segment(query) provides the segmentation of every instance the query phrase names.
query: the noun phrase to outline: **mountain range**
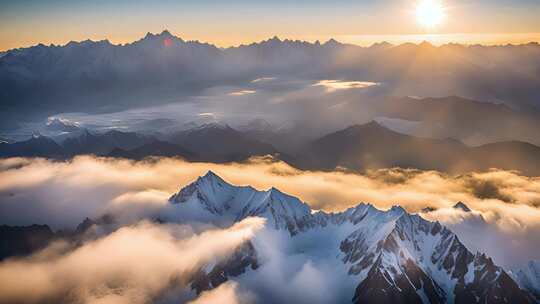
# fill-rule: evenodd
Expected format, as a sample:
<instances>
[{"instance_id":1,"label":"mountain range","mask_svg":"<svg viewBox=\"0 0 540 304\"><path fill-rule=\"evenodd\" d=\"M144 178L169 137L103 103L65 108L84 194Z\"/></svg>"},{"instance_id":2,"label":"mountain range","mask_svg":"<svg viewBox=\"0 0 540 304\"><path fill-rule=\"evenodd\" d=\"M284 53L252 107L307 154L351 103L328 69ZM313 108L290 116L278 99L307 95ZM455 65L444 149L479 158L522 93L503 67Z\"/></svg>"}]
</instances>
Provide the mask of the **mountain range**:
<instances>
[{"instance_id":1,"label":"mountain range","mask_svg":"<svg viewBox=\"0 0 540 304\"><path fill-rule=\"evenodd\" d=\"M355 109L359 111L366 110L373 112L372 116L390 118L394 120L415 123L413 128L400 128L412 135L433 138L454 138L470 145L477 145L502 141L510 141L514 140L523 141L539 145L540 141L535 131L540 127L540 118L534 111L520 111L501 103L480 102L455 96L448 96L439 98L388 97L384 98L374 98L358 104Z\"/></svg>"},{"instance_id":2,"label":"mountain range","mask_svg":"<svg viewBox=\"0 0 540 304\"><path fill-rule=\"evenodd\" d=\"M327 275L339 281L344 291L331 302L348 303L538 303L538 266L533 262L521 269L508 271L496 265L487 254L470 252L454 233L439 223L427 221L419 215L409 213L397 205L385 211L363 203L339 213L316 212L303 202L274 188L264 191L259 191L249 186L240 187L229 184L211 171L170 197L169 202L174 212L159 215L159 222L198 222L222 226L227 226L246 218L255 216L267 218L266 230L281 235L289 243L287 255L301 256L314 265L331 264L334 273ZM256 281L270 262L265 252L271 244L264 238L246 242L227 260L200 269L191 279L191 288L197 292L214 288L232 278L241 285ZM285 295L270 294L259 300L265 303L280 303ZM20 233L21 228L0 227L0 233L14 235ZM104 222L87 220L77 230L83 230ZM458 203L455 208L471 211L464 203ZM35 230L47 232L47 228L27 228L25 233ZM272 286L257 287L263 290Z\"/></svg>"},{"instance_id":3,"label":"mountain range","mask_svg":"<svg viewBox=\"0 0 540 304\"><path fill-rule=\"evenodd\" d=\"M10 143L0 143L0 157L23 156L37 156L55 158L68 158L78 155L91 154L95 155L139 159L152 156L179 157L192 161L221 162L243 161L255 156L271 155L301 169L331 170L342 168L357 171L372 169L399 167L455 173L461 173L475 171L484 171L494 168L519 171L526 175L535 176L540 175L540 147L525 142L513 141L492 143L474 147L468 146L457 140L447 139L421 138L396 132L376 122L372 122L362 125L355 125L302 144L297 150L280 151L271 144L255 138L253 133L265 138L272 138L273 131L267 130L266 137L259 132L239 131L225 124L210 123L167 134L158 134L152 135L112 130L100 134L83 129L73 132L68 136L63 132L58 138L36 135L25 141ZM281 138L288 138L285 133Z\"/></svg>"},{"instance_id":4,"label":"mountain range","mask_svg":"<svg viewBox=\"0 0 540 304\"><path fill-rule=\"evenodd\" d=\"M331 40L325 43L283 40L276 37L257 43L224 49L197 41L186 41L165 31L159 34L149 34L135 42L116 46L107 40L72 42L62 46L40 44L33 47L9 50L0 59L0 97L3 128L13 127L22 122L64 112L88 112L97 113L165 103L183 96L196 95L211 87L244 84L264 76L284 76L302 79L336 79L369 81L384 84L384 88L394 96L445 96L456 95L497 103L503 103L523 111L538 111L538 75L540 48L536 43L513 46L468 46L453 44L436 47L428 43L394 45L382 44L366 47L344 44Z\"/></svg>"},{"instance_id":5,"label":"mountain range","mask_svg":"<svg viewBox=\"0 0 540 304\"><path fill-rule=\"evenodd\" d=\"M298 166L302 168L314 168L329 170L340 167L356 170L387 168L391 167L412 168L427 170L437 170L445 172L460 173L471 171L484 171L492 168L521 170L524 174L536 175L540 173L539 161L540 153L540 147L527 143L514 141L489 144L476 147L469 147L454 139L429 139L405 135L390 130L375 122L362 125L355 125L334 133L329 134L312 142L303 150L302 157L297 159Z\"/></svg>"},{"instance_id":6,"label":"mountain range","mask_svg":"<svg viewBox=\"0 0 540 304\"><path fill-rule=\"evenodd\" d=\"M247 159L252 156L263 155L272 155L279 152L271 145L260 141L256 138L251 137L225 124L213 123L200 126L166 135L164 136L169 142L183 146L196 153L202 160L211 160L215 162L240 161Z\"/></svg>"}]
</instances>

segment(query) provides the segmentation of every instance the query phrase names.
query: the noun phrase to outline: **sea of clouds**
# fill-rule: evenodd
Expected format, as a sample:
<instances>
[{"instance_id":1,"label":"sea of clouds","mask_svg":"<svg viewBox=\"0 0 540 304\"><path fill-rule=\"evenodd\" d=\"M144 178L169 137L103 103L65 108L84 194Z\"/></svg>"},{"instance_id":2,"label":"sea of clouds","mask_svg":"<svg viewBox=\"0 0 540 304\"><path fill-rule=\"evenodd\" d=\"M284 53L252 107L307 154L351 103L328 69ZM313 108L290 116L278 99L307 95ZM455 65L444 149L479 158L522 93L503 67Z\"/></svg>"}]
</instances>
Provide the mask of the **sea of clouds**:
<instances>
[{"instance_id":1,"label":"sea of clouds","mask_svg":"<svg viewBox=\"0 0 540 304\"><path fill-rule=\"evenodd\" d=\"M339 265L324 262L324 248L313 250L321 255L320 259L292 249L287 237L263 228L264 220L252 217L229 227L202 226L188 223L159 225L151 221L157 218L174 220L176 211L168 201L171 195L210 169L233 185L250 185L262 191L273 186L306 202L315 210L342 211L361 202L371 203L382 210L398 204L410 212L417 212L428 220L439 221L451 228L471 251L482 251L493 257L496 263L507 267L540 258L540 178L522 176L518 172L497 170L463 175L452 175L431 171L388 169L358 173L337 170L332 172L302 171L268 157L254 158L244 163L217 164L188 162L172 158L160 158L138 161L83 156L67 161L54 161L43 159L14 158L0 160L0 224L15 225L46 224L55 229L72 229L86 217L97 218L105 214L113 214L120 224L118 229L107 231L77 247L61 241L30 257L0 262L1 303L53 301L68 301L76 303L145 303L150 301L167 303L172 299L192 300L196 303L213 303L222 295L221 303L248 303L262 297L280 301L293 299L298 303L322 303L340 296L339 288L352 287L351 282L335 285ZM226 257L247 240L254 241L263 264L248 280L232 281L197 297L185 284L192 273L203 266ZM459 201L467 203L472 213L451 207ZM298 242L314 246L313 236L307 234ZM426 207L433 211L421 211Z\"/></svg>"}]
</instances>

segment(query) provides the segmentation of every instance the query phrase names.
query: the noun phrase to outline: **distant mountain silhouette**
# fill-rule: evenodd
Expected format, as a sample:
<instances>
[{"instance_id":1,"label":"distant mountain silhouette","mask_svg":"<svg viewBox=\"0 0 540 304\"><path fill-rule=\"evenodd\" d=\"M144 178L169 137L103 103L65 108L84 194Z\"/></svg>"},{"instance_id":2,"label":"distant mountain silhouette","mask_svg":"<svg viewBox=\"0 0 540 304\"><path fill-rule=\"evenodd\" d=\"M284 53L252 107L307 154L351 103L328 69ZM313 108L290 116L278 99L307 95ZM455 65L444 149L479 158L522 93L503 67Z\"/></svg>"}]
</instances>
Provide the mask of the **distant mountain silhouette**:
<instances>
[{"instance_id":1,"label":"distant mountain silhouette","mask_svg":"<svg viewBox=\"0 0 540 304\"><path fill-rule=\"evenodd\" d=\"M85 130L80 136L76 137L67 138L62 144L65 154L70 155L88 154L103 155L109 154L113 150L117 148L126 150L133 149L149 142L151 138L132 132L124 132L113 130L101 134L97 133L92 133L89 131Z\"/></svg>"},{"instance_id":2,"label":"distant mountain silhouette","mask_svg":"<svg viewBox=\"0 0 540 304\"><path fill-rule=\"evenodd\" d=\"M253 156L272 155L301 169L332 170L339 168L360 171L374 169L395 167L420 169L454 173L462 173L474 171L484 171L494 168L519 171L530 176L540 176L540 147L527 143L516 141L499 142L472 147L453 139L441 139L421 138L396 132L375 122L362 125L355 125L319 138L308 143L292 154L279 151L271 145L251 136L258 133L242 132L227 125L214 123L203 125L166 135L162 135L165 139L129 132L110 131L102 134L94 134L85 130L80 136L68 138L60 144L44 136L35 136L26 141L11 143L0 143L0 157L21 156L59 158L68 158L78 155L87 154L134 159L142 159L149 156L178 157L191 161L222 162L244 161Z\"/></svg>"},{"instance_id":3,"label":"distant mountain silhouette","mask_svg":"<svg viewBox=\"0 0 540 304\"><path fill-rule=\"evenodd\" d=\"M102 225L111 224L113 220L109 215L104 215L95 220L87 218L82 222L73 230L64 230L54 231L47 225L36 224L25 226L18 226L0 225L0 261L12 257L27 256L45 248L50 245L53 241L62 240L71 242L72 245L82 245L82 240L86 237L95 237L98 235L88 234L93 225Z\"/></svg>"},{"instance_id":4,"label":"distant mountain silhouette","mask_svg":"<svg viewBox=\"0 0 540 304\"><path fill-rule=\"evenodd\" d=\"M452 137L474 145L492 142L514 140L525 141L540 145L540 136L536 130L540 129L540 115L536 112L516 111L503 104L497 104L476 101L455 96L440 98L426 98L422 99L407 97L374 99L358 106L358 112L366 107L373 111L374 115L420 122L424 126L415 134L425 137Z\"/></svg>"},{"instance_id":5,"label":"distant mountain silhouette","mask_svg":"<svg viewBox=\"0 0 540 304\"><path fill-rule=\"evenodd\" d=\"M65 138L60 144L48 137L40 135L35 135L31 138L27 140L11 143L0 143L0 156L5 157L18 156L60 158L67 158L72 156L85 154L106 155L118 148L127 150L139 147L154 140L150 137L131 132L122 132L114 130L103 133L94 133L87 130L83 130L79 132L75 132L73 136Z\"/></svg>"},{"instance_id":6,"label":"distant mountain silhouette","mask_svg":"<svg viewBox=\"0 0 540 304\"><path fill-rule=\"evenodd\" d=\"M356 125L325 136L312 142L305 147L295 160L300 168L331 170L340 167L356 170L362 170L394 167L411 168L457 173L473 171L483 171L493 168L517 170L529 175L540 175L540 147L520 142L505 142L484 145L479 147L469 147L456 140L450 139L443 140L420 138L402 134L390 130L374 122L363 125Z\"/></svg>"},{"instance_id":7,"label":"distant mountain silhouette","mask_svg":"<svg viewBox=\"0 0 540 304\"><path fill-rule=\"evenodd\" d=\"M92 154L102 156L120 157L134 159L142 159L148 156L179 157L194 161L227 162L245 160L252 156L274 155L279 152L269 144L259 141L242 132L236 130L227 125L215 124L206 124L164 136L167 140L160 140L153 136L139 134L132 132L122 132L114 130L103 133L95 133L84 129L80 135L69 137L58 143L52 139L44 136L35 136L28 140L12 143L0 143L0 157L25 156L33 157L68 158L78 155Z\"/></svg>"},{"instance_id":8,"label":"distant mountain silhouette","mask_svg":"<svg viewBox=\"0 0 540 304\"><path fill-rule=\"evenodd\" d=\"M47 137L39 135L35 135L29 139L25 141L10 143L4 142L0 142L0 157L12 157L16 156L31 157L44 156L54 158L62 157L65 153L64 149L58 144L53 140Z\"/></svg>"},{"instance_id":9,"label":"distant mountain silhouette","mask_svg":"<svg viewBox=\"0 0 540 304\"><path fill-rule=\"evenodd\" d=\"M125 150L120 148L116 148L111 151L107 156L114 157L118 157L139 160L149 156L168 157L180 157L189 160L193 160L197 159L197 155L179 145L170 143L164 141L156 140L130 150Z\"/></svg>"},{"instance_id":10,"label":"distant mountain silhouette","mask_svg":"<svg viewBox=\"0 0 540 304\"><path fill-rule=\"evenodd\" d=\"M540 147L527 143L515 141L511 141L509 142L503 142L488 144L471 149L471 157L470 158L479 164L481 168L487 168L491 167L512 170L518 170L528 175L535 176L540 176Z\"/></svg>"},{"instance_id":11,"label":"distant mountain silhouette","mask_svg":"<svg viewBox=\"0 0 540 304\"><path fill-rule=\"evenodd\" d=\"M168 136L168 141L182 146L194 152L199 160L208 161L220 162L239 161L244 160L252 156L272 155L279 152L269 144L262 142L250 137L244 133L234 129L227 125L211 123L213 124L207 124L183 131L178 132Z\"/></svg>"},{"instance_id":12,"label":"distant mountain silhouette","mask_svg":"<svg viewBox=\"0 0 540 304\"><path fill-rule=\"evenodd\" d=\"M55 233L51 230L49 226L45 225L17 226L0 225L0 261L8 257L26 255L34 252L37 250L45 248L52 240L56 239Z\"/></svg>"},{"instance_id":13,"label":"distant mountain silhouette","mask_svg":"<svg viewBox=\"0 0 540 304\"><path fill-rule=\"evenodd\" d=\"M409 136L394 132L374 122L363 125L355 125L340 131L332 133L314 141L305 147L302 154L306 162L302 167L330 170L339 167L343 167L356 170L395 167L430 169L445 171L450 166L449 159L455 159L455 152L462 156L468 148L463 144L454 140L442 140L426 139Z\"/></svg>"},{"instance_id":14,"label":"distant mountain silhouette","mask_svg":"<svg viewBox=\"0 0 540 304\"><path fill-rule=\"evenodd\" d=\"M537 89L540 83L537 77L531 77L539 68L540 46L536 44L497 47L449 45L437 47L427 44L406 44L395 46L385 44L363 47L345 44L332 40L322 44L302 41L274 38L257 43L222 49L210 44L178 38L166 30L159 34L148 34L143 38L130 44L113 45L108 40L71 42L63 46L47 46L40 44L32 47L10 50L0 57L0 98L1 128L13 128L21 122L63 112L94 112L113 111L145 105L168 102L169 98L195 94L214 86L246 83L262 75L297 77L301 79L360 79L382 83L395 96L441 96L456 95L491 101L503 101L523 109L538 108L539 93Z\"/></svg>"}]
</instances>

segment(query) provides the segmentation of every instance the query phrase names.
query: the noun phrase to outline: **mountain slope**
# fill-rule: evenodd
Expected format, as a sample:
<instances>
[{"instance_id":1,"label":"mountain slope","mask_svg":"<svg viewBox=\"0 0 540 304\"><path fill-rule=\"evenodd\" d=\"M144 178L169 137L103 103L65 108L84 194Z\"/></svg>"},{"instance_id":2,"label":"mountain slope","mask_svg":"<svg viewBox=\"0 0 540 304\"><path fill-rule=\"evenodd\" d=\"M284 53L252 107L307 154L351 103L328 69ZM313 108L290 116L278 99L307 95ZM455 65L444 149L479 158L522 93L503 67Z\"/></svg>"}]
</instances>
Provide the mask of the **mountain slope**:
<instances>
[{"instance_id":1,"label":"mountain slope","mask_svg":"<svg viewBox=\"0 0 540 304\"><path fill-rule=\"evenodd\" d=\"M351 300L356 303L532 303L530 296L501 268L495 265L491 259L484 254L470 252L451 231L438 223L430 222L417 215L408 214L403 208L395 207L387 211L381 211L368 204L361 204L344 212L331 214L321 212L313 213L308 205L273 188L266 191L258 191L250 187L236 187L226 182L210 171L171 197L170 201L178 210L176 220L196 220L226 225L249 216L260 216L268 219L269 229L287 232L292 243L312 237L318 246L310 251L309 247L302 247L302 254L317 259L321 247L331 252L325 259L335 259L349 270L341 275L343 280L353 279L356 283L356 291L351 290ZM249 251L239 257L241 267L217 280L222 282L232 276L246 276L246 280L257 271L252 258L257 255ZM207 280L216 275L216 269L199 274ZM340 236L345 236L336 248L328 248ZM318 238L312 234L334 235L328 239Z\"/></svg>"},{"instance_id":2,"label":"mountain slope","mask_svg":"<svg viewBox=\"0 0 540 304\"><path fill-rule=\"evenodd\" d=\"M178 206L182 212L183 220L194 219L210 221L227 225L251 216L261 216L268 219L268 225L276 229L287 229L291 234L295 234L305 229L306 224L305 220L310 218L310 209L307 205L296 198L285 194L274 188L264 191L258 191L251 187L236 187L229 184L211 171L204 176L199 178L193 183L187 186L170 198L170 202Z\"/></svg>"},{"instance_id":3,"label":"mountain slope","mask_svg":"<svg viewBox=\"0 0 540 304\"><path fill-rule=\"evenodd\" d=\"M167 140L173 143L186 147L197 155L201 161L226 162L244 160L252 156L273 155L278 151L269 144L264 143L252 138L241 132L234 129L229 126L215 123L210 124L206 124L167 136Z\"/></svg>"},{"instance_id":4,"label":"mountain slope","mask_svg":"<svg viewBox=\"0 0 540 304\"><path fill-rule=\"evenodd\" d=\"M136 159L142 159L148 156L181 157L189 160L198 161L225 162L242 161L254 156L273 155L279 153L274 147L251 137L226 125L214 124L206 124L186 130L163 136L165 140L160 140L155 137L132 132L125 132L114 130L103 133L91 132L86 129L71 133L67 136L59 137L58 143L48 137L37 135L28 140L12 143L0 142L0 156L6 157L17 156L36 156L58 158L66 158L78 155L91 154L102 156L120 157Z\"/></svg>"},{"instance_id":5,"label":"mountain slope","mask_svg":"<svg viewBox=\"0 0 540 304\"><path fill-rule=\"evenodd\" d=\"M491 259L482 254L471 254L453 233L439 224L426 221L416 215L403 214L395 222L390 233L365 252L352 251L354 256L359 254L363 257L356 266L371 265L364 281L356 289L354 301L358 303L386 303L393 301L400 303L421 303L427 300L431 303L527 303L528 298L502 268L495 266ZM366 234L354 235L354 242L365 242ZM344 244L345 249L351 241L347 239ZM370 258L375 261L365 261Z\"/></svg>"},{"instance_id":6,"label":"mountain slope","mask_svg":"<svg viewBox=\"0 0 540 304\"><path fill-rule=\"evenodd\" d=\"M493 168L512 170L518 170L528 175L540 175L540 148L531 144L519 142L503 142L474 147L469 147L458 141L450 139L442 140L415 137L392 131L375 122L362 125L356 125L340 131L327 135L308 144L296 158L294 164L302 168L330 170L340 167L355 170L362 170L394 167L411 168L427 170L437 170L442 172L459 173L474 171L483 171Z\"/></svg>"},{"instance_id":7,"label":"mountain slope","mask_svg":"<svg viewBox=\"0 0 540 304\"><path fill-rule=\"evenodd\" d=\"M517 170L522 172L527 175L534 176L540 175L540 147L527 143L515 141L510 141L508 142L501 142L484 145L470 149L470 158L473 160L483 168L498 168L510 170Z\"/></svg>"},{"instance_id":8,"label":"mountain slope","mask_svg":"<svg viewBox=\"0 0 540 304\"><path fill-rule=\"evenodd\" d=\"M529 76L537 73L540 48L536 43L517 46L480 46L446 45L435 47L428 44L406 44L398 46L381 45L368 48L343 44L331 39L326 43L283 40L276 37L257 43L222 49L210 44L178 38L167 31L157 34L148 34L138 41L117 46L107 41L91 41L71 42L62 46L40 44L32 47L10 50L0 57L0 87L6 88L0 92L2 120L0 124L7 127L32 118L44 118L51 113L119 110L144 105L167 102L169 98L198 93L211 86L228 85L248 82L263 75L296 76L307 79L362 79L383 83L394 96L445 96L456 95L495 102L503 101L526 110L538 106L538 78Z\"/></svg>"},{"instance_id":9,"label":"mountain slope","mask_svg":"<svg viewBox=\"0 0 540 304\"><path fill-rule=\"evenodd\" d=\"M521 111L511 108L506 105L477 101L456 96L449 96L440 98L421 98L404 97L398 98L392 97L378 98L361 103L356 110L361 110L360 106L369 109L374 112L375 116L406 120L421 123L410 134L414 136L440 138L455 138L469 145L478 145L495 142L516 140L529 142L535 144L540 144L540 139L535 131L540 127L540 118L537 111Z\"/></svg>"},{"instance_id":10,"label":"mountain slope","mask_svg":"<svg viewBox=\"0 0 540 304\"><path fill-rule=\"evenodd\" d=\"M61 143L66 155L72 156L76 155L85 154L106 155L116 148L128 150L139 147L151 141L151 138L131 132L124 132L113 130L103 133L92 133L87 130L85 130L80 136L67 138Z\"/></svg>"},{"instance_id":11,"label":"mountain slope","mask_svg":"<svg viewBox=\"0 0 540 304\"><path fill-rule=\"evenodd\" d=\"M529 291L535 297L538 302L540 302L540 261L531 261L526 264L519 266L511 270L510 275L519 285L522 288Z\"/></svg>"},{"instance_id":12,"label":"mountain slope","mask_svg":"<svg viewBox=\"0 0 540 304\"><path fill-rule=\"evenodd\" d=\"M0 225L0 261L6 258L17 256L26 255L46 247L49 243L57 238L54 232L46 225L16 226Z\"/></svg>"},{"instance_id":13,"label":"mountain slope","mask_svg":"<svg viewBox=\"0 0 540 304\"><path fill-rule=\"evenodd\" d=\"M165 157L180 157L188 160L197 158L195 154L181 146L167 142L158 140L154 140L154 141L147 143L133 149L126 149L116 148L111 151L107 156L112 157L119 157L131 159L140 160L150 156Z\"/></svg>"},{"instance_id":14,"label":"mountain slope","mask_svg":"<svg viewBox=\"0 0 540 304\"><path fill-rule=\"evenodd\" d=\"M15 143L0 142L0 157L13 157L17 156L22 157L41 157L60 158L64 156L64 149L53 140L47 137L39 135L35 135L26 141L14 142Z\"/></svg>"},{"instance_id":15,"label":"mountain slope","mask_svg":"<svg viewBox=\"0 0 540 304\"><path fill-rule=\"evenodd\" d=\"M453 232L437 222L430 222L397 206L385 211L363 203L339 213L314 212L307 204L274 188L261 192L251 187L231 185L212 172L208 172L170 197L168 206L159 217L172 222L198 222L204 225L228 226L251 216L264 217L268 221L262 237L257 236L241 246L229 257L201 267L187 281L196 294L216 287L233 278L241 287L268 275L268 267L280 267L271 260L280 256L276 251L284 250L284 259L303 259L314 268L326 266L324 276L336 281L339 291L325 290L332 297L306 302L307 296L300 303L420 303L454 303L458 304L481 303L536 303L532 295L538 285L538 265L533 263L509 273L495 264L486 254L470 252ZM63 237L77 247L85 237L94 238L93 233L115 222L112 217L104 216L96 221L87 218L71 233L62 232L54 233L46 226L10 227L0 225L1 243L0 258L29 254L44 247L53 240ZM266 291L265 296L256 300L261 303L286 302L288 294L270 294L272 286L258 286ZM467 208L464 203L458 203L455 208ZM163 223L161 219L155 223Z\"/></svg>"},{"instance_id":16,"label":"mountain slope","mask_svg":"<svg viewBox=\"0 0 540 304\"><path fill-rule=\"evenodd\" d=\"M468 148L459 142L452 140L439 140L418 138L401 134L388 129L374 122L363 125L356 125L327 135L307 145L301 154L306 156L300 163L301 167L316 168L328 170L333 169L339 166L357 170L373 168L394 167L446 170L457 155L463 155Z\"/></svg>"}]
</instances>

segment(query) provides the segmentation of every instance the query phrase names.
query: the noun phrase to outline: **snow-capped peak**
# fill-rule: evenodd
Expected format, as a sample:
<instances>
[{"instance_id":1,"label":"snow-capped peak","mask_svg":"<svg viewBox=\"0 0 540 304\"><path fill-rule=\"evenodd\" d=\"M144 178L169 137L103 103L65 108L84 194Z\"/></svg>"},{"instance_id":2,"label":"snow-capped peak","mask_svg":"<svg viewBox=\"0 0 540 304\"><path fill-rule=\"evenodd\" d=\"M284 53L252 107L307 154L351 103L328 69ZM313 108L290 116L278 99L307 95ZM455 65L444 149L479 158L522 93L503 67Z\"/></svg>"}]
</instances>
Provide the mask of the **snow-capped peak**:
<instances>
[{"instance_id":1,"label":"snow-capped peak","mask_svg":"<svg viewBox=\"0 0 540 304\"><path fill-rule=\"evenodd\" d=\"M49 117L46 123L46 128L49 130L54 131L67 132L71 132L80 130L80 125L78 122L74 122L64 118L58 117Z\"/></svg>"},{"instance_id":2,"label":"snow-capped peak","mask_svg":"<svg viewBox=\"0 0 540 304\"><path fill-rule=\"evenodd\" d=\"M359 284L353 299L353 303L385 303L394 299L404 299L404 303L529 303L527 296L507 273L484 254L473 254L463 245L455 234L438 222L430 222L415 214L411 214L398 205L385 211L377 209L373 205L363 203L339 213L312 212L311 208L297 198L284 193L273 187L265 191L260 191L248 186L240 187L229 184L214 173L210 171L171 197L170 202L180 211L175 213L185 216L204 214L204 218L214 223L230 224L252 216L267 218L267 229L289 233L292 242L298 239L302 242L311 239L310 244L327 244L333 248L324 248L341 265L345 274L354 278ZM332 236L328 240L318 237L318 233Z\"/></svg>"},{"instance_id":3,"label":"snow-capped peak","mask_svg":"<svg viewBox=\"0 0 540 304\"><path fill-rule=\"evenodd\" d=\"M298 199L282 192L275 188L272 188L266 191L260 191L250 187L237 187L228 183L211 171L205 175L200 177L194 182L180 190L179 192L171 197L169 201L173 204L181 205L182 208L193 209L200 209L200 213L204 213L219 222L225 219L232 221L240 220L250 216L259 216L267 218L274 227L278 229L287 229L292 233L296 233L303 228L303 218L311 214L311 210L308 205L302 202Z\"/></svg>"},{"instance_id":4,"label":"snow-capped peak","mask_svg":"<svg viewBox=\"0 0 540 304\"><path fill-rule=\"evenodd\" d=\"M198 178L199 181L207 181L213 183L220 183L227 184L225 181L211 170L210 170L203 176ZM230 185L229 183L228 185Z\"/></svg>"}]
</instances>

